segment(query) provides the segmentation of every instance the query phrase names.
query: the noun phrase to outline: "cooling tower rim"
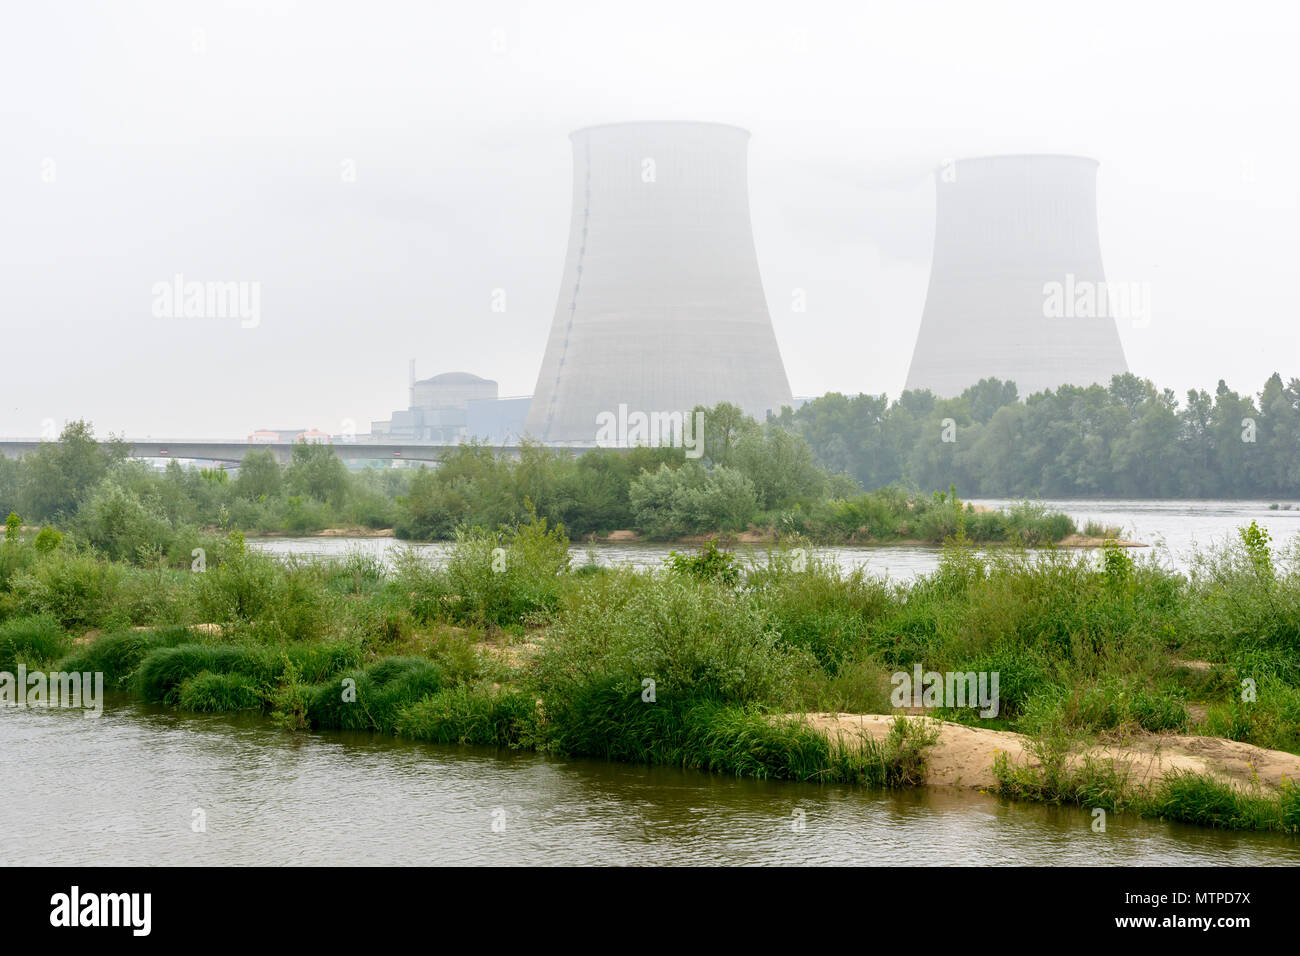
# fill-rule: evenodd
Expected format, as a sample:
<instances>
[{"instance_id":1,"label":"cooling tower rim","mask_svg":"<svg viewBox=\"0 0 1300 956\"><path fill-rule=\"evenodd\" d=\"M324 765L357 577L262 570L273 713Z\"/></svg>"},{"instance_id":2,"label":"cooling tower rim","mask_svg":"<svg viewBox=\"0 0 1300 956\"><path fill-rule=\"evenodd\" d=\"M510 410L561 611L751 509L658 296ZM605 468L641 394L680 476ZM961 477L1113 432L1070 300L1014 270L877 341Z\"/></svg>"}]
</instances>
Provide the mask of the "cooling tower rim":
<instances>
[{"instance_id":1,"label":"cooling tower rim","mask_svg":"<svg viewBox=\"0 0 1300 956\"><path fill-rule=\"evenodd\" d=\"M1090 163L1094 168L1100 166L1100 161L1092 157L1078 154L1060 153L1014 153L1010 154L990 154L958 158L951 161L958 165L966 163L989 163L1010 160L1054 160ZM948 162L937 165L936 170L943 170Z\"/></svg>"},{"instance_id":2,"label":"cooling tower rim","mask_svg":"<svg viewBox=\"0 0 1300 956\"><path fill-rule=\"evenodd\" d=\"M726 129L742 133L748 138L751 134L750 130L734 124L710 121L690 120L647 120L643 121L624 121L589 125L575 129L569 133L570 140L576 138L579 134L596 130L620 127L639 126L643 127L688 126L702 126Z\"/></svg>"}]
</instances>

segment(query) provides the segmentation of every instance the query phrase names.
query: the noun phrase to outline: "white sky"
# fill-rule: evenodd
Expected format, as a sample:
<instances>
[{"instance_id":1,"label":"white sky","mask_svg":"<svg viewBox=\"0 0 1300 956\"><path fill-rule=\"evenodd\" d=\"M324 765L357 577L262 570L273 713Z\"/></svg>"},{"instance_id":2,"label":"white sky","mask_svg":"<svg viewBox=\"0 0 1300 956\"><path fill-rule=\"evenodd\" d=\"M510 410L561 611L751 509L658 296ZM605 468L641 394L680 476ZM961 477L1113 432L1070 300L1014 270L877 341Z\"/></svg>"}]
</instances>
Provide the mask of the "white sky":
<instances>
[{"instance_id":1,"label":"white sky","mask_svg":"<svg viewBox=\"0 0 1300 956\"><path fill-rule=\"evenodd\" d=\"M0 40L0 436L37 436L44 422L87 416L101 434L236 437L260 426L366 427L406 404L407 359L415 357L420 376L461 369L499 380L503 395L531 394L557 298L569 221L570 129L599 122L683 118L734 123L751 129L750 195L759 264L794 394L901 390L924 301L934 214L930 171L945 158L1005 152L1074 152L1098 158L1102 250L1109 280L1150 282L1153 312L1149 326L1119 328L1131 368L1162 386L1257 390L1271 371L1300 377L1296 289L1300 13L1285 5L1238 3L1195 11L1172 3L436 3L9 3ZM191 279L261 282L261 322L154 318L151 287L179 272ZM507 290L507 312L490 311L495 288ZM795 288L807 290L807 313L790 309ZM344 162L355 164L356 182L343 182Z\"/></svg>"}]
</instances>

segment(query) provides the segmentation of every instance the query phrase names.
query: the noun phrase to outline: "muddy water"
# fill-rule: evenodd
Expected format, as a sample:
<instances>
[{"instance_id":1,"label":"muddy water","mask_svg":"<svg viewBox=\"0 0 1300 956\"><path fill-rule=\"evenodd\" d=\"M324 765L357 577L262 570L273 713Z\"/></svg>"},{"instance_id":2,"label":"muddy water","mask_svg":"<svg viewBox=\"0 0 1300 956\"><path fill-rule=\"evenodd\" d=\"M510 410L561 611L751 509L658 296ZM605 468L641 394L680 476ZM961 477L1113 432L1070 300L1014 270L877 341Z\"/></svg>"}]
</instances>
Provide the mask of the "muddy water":
<instances>
[{"instance_id":1,"label":"muddy water","mask_svg":"<svg viewBox=\"0 0 1300 956\"><path fill-rule=\"evenodd\" d=\"M1300 840L1284 836L1222 832L1111 815L1105 833L1092 832L1092 817L1083 811L1011 803L974 792L928 790L896 792L726 778L697 772L546 758L535 754L422 744L361 734L291 734L258 717L200 717L159 710L113 698L99 720L64 711L0 709L0 864L669 864L872 864L895 865L1012 864L1294 865L1300 861Z\"/></svg>"}]
</instances>

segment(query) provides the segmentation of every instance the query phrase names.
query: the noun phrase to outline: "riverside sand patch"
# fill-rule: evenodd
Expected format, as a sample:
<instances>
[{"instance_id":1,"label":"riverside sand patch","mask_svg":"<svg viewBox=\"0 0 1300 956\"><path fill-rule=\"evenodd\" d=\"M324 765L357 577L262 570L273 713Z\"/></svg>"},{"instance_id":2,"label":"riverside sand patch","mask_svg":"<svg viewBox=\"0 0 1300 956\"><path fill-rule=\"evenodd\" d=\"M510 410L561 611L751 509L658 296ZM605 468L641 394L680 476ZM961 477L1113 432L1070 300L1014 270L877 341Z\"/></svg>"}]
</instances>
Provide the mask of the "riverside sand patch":
<instances>
[{"instance_id":1,"label":"riverside sand patch","mask_svg":"<svg viewBox=\"0 0 1300 956\"><path fill-rule=\"evenodd\" d=\"M1300 756L1219 738L1145 733L1122 744L1094 744L1071 757L1073 763L1087 756L1113 760L1129 769L1133 783L1150 784L1172 771L1192 771L1210 775L1225 782L1244 787L1257 782L1273 790L1286 781L1300 781ZM1005 753L1012 764L1034 767L1039 765L1029 748L1029 738L1013 732L968 726L924 717L929 722L939 731L938 741L928 750L926 785L992 788L998 784L992 770L997 753ZM819 713L785 715L850 746L864 734L876 739L885 739L896 716Z\"/></svg>"}]
</instances>

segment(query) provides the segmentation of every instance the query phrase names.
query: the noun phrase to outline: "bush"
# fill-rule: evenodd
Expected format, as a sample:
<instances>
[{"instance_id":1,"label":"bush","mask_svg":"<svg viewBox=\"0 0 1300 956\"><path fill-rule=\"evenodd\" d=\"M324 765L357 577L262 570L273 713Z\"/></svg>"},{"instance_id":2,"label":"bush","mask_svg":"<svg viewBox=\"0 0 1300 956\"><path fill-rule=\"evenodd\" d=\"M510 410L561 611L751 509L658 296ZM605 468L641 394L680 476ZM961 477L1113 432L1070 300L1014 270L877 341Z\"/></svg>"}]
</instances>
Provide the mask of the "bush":
<instances>
[{"instance_id":1,"label":"bush","mask_svg":"<svg viewBox=\"0 0 1300 956\"><path fill-rule=\"evenodd\" d=\"M517 747L532 741L537 716L536 702L530 695L519 692L494 693L489 686L471 687L462 685L444 690L402 708L397 715L393 731L399 735L432 742Z\"/></svg>"},{"instance_id":2,"label":"bush","mask_svg":"<svg viewBox=\"0 0 1300 956\"><path fill-rule=\"evenodd\" d=\"M953 669L965 672L972 671L998 674L999 717L1013 717L1023 714L1031 698L1045 691L1049 684L1048 665L1038 653L1022 648L1018 649L1013 646L1004 645L995 648L974 660L969 666L960 666Z\"/></svg>"},{"instance_id":3,"label":"bush","mask_svg":"<svg viewBox=\"0 0 1300 956\"><path fill-rule=\"evenodd\" d=\"M35 615L15 618L0 624L0 671L14 673L20 663L30 668L42 667L60 658L70 644L69 636L56 619L48 615Z\"/></svg>"},{"instance_id":4,"label":"bush","mask_svg":"<svg viewBox=\"0 0 1300 956\"><path fill-rule=\"evenodd\" d=\"M783 644L769 617L744 596L716 585L624 569L588 579L575 586L553 624L535 666L549 732L558 749L584 753L603 748L602 734L623 737L634 730L619 727L619 721L630 719L657 721L674 709L707 700L736 704L760 703L778 705L791 702L796 673L812 664L807 656ZM631 701L643 707L624 711L622 701ZM640 703L653 688L655 705Z\"/></svg>"},{"instance_id":5,"label":"bush","mask_svg":"<svg viewBox=\"0 0 1300 956\"><path fill-rule=\"evenodd\" d=\"M46 554L57 549L63 541L63 535L54 528L46 526L41 528L33 540L33 547L42 554Z\"/></svg>"},{"instance_id":6,"label":"bush","mask_svg":"<svg viewBox=\"0 0 1300 956\"><path fill-rule=\"evenodd\" d=\"M1300 538L1281 556L1282 567L1276 567L1267 539L1246 529L1244 539L1194 554L1189 598L1184 613L1184 626L1189 634L1195 635L1194 646L1217 659L1260 656L1289 661L1293 674L1300 678Z\"/></svg>"},{"instance_id":7,"label":"bush","mask_svg":"<svg viewBox=\"0 0 1300 956\"><path fill-rule=\"evenodd\" d=\"M180 688L184 682L205 672L224 674L237 673L266 684L271 682L275 669L275 662L265 650L235 645L214 646L195 644L189 644L168 648L156 648L145 656L138 669L138 686L143 699L157 703L176 704L179 698Z\"/></svg>"},{"instance_id":8,"label":"bush","mask_svg":"<svg viewBox=\"0 0 1300 956\"><path fill-rule=\"evenodd\" d=\"M263 707L264 696L258 685L248 676L236 673L214 673L205 671L182 682L177 695L177 704L181 709L198 712L225 712L247 710L259 710Z\"/></svg>"},{"instance_id":9,"label":"bush","mask_svg":"<svg viewBox=\"0 0 1300 956\"><path fill-rule=\"evenodd\" d=\"M20 611L31 614L45 614L53 617L68 630L82 630L113 624L115 616L122 623L130 623L129 614L116 606L123 594L127 574L123 567L107 562L85 553L69 553L60 549L12 577L11 586Z\"/></svg>"},{"instance_id":10,"label":"bush","mask_svg":"<svg viewBox=\"0 0 1300 956\"><path fill-rule=\"evenodd\" d=\"M337 593L350 594L374 594L379 590L385 579L386 574L383 562L378 556L356 549L351 549L342 557L323 563L329 589Z\"/></svg>"},{"instance_id":11,"label":"bush","mask_svg":"<svg viewBox=\"0 0 1300 956\"><path fill-rule=\"evenodd\" d=\"M340 595L328 593L325 583L329 567L305 561L278 561L270 555L237 550L199 576L195 598L197 611L204 622L247 626L263 640L274 643L319 640L335 631L339 617Z\"/></svg>"},{"instance_id":12,"label":"bush","mask_svg":"<svg viewBox=\"0 0 1300 956\"><path fill-rule=\"evenodd\" d=\"M521 627L527 617L551 611L559 601L560 577L569 567L568 540L561 525L549 529L546 519L533 519L511 531L486 532L478 529L458 531L456 543L449 557L445 573L446 609L450 619L458 623L491 624L501 627Z\"/></svg>"},{"instance_id":13,"label":"bush","mask_svg":"<svg viewBox=\"0 0 1300 956\"><path fill-rule=\"evenodd\" d=\"M686 575L702 581L714 581L727 586L735 586L740 582L741 569L734 553L719 551L716 542L711 542L694 555L681 554L671 550L667 563L670 569L676 573Z\"/></svg>"},{"instance_id":14,"label":"bush","mask_svg":"<svg viewBox=\"0 0 1300 956\"><path fill-rule=\"evenodd\" d=\"M284 530L293 534L308 534L332 526L334 522L333 512L329 504L301 496L295 495L286 499L281 519Z\"/></svg>"},{"instance_id":15,"label":"bush","mask_svg":"<svg viewBox=\"0 0 1300 956\"><path fill-rule=\"evenodd\" d=\"M875 622L887 615L893 608L893 588L885 581L867 577L861 567L845 573L831 560L815 555L802 554L801 571L791 560L789 554L778 553L770 557L767 567L754 569L747 580L754 599L771 617L784 642L812 653L828 674L835 675L848 663L868 656L866 635Z\"/></svg>"},{"instance_id":16,"label":"bush","mask_svg":"<svg viewBox=\"0 0 1300 956\"><path fill-rule=\"evenodd\" d=\"M191 644L155 649L146 655L139 666L137 683L142 696L149 701L172 704L177 703L180 684L204 672L242 675L258 686L268 688L280 681L290 669L320 681L360 661L360 648L346 643L319 645L291 645L283 647L252 647L240 645L215 645Z\"/></svg>"},{"instance_id":17,"label":"bush","mask_svg":"<svg viewBox=\"0 0 1300 956\"><path fill-rule=\"evenodd\" d=\"M828 517L829 523L843 534L881 540L893 538L906 533L902 528L912 509L906 491L898 486L891 486L839 500L834 503Z\"/></svg>"},{"instance_id":18,"label":"bush","mask_svg":"<svg viewBox=\"0 0 1300 956\"><path fill-rule=\"evenodd\" d=\"M645 473L633 481L629 489L629 501L637 527L652 538L669 539L692 533L744 530L757 514L757 496L752 481L739 472L721 466L708 471L696 464L688 464L674 469L662 463L657 471Z\"/></svg>"},{"instance_id":19,"label":"bush","mask_svg":"<svg viewBox=\"0 0 1300 956\"><path fill-rule=\"evenodd\" d=\"M197 610L203 622L220 623L247 622L267 616L274 607L280 567L273 557L253 552L235 551L214 567L210 564L207 570L199 576L196 597Z\"/></svg>"},{"instance_id":20,"label":"bush","mask_svg":"<svg viewBox=\"0 0 1300 956\"><path fill-rule=\"evenodd\" d=\"M173 532L167 518L144 503L134 492L124 488L110 478L105 480L79 511L75 523L77 529L87 542L114 560L141 561L151 554L165 552L170 548Z\"/></svg>"},{"instance_id":21,"label":"bush","mask_svg":"<svg viewBox=\"0 0 1300 956\"><path fill-rule=\"evenodd\" d=\"M39 553L33 548L26 547L22 542L16 539L5 539L0 545L0 597L10 590L14 576L29 567L37 560ZM4 606L0 604L0 615L4 614ZM6 603L12 603L14 599L12 595Z\"/></svg>"},{"instance_id":22,"label":"bush","mask_svg":"<svg viewBox=\"0 0 1300 956\"><path fill-rule=\"evenodd\" d=\"M1046 544L1060 540L1076 531L1075 523L1066 514L1049 512L1045 506L1035 502L1022 501L1006 509L1006 537L1028 547Z\"/></svg>"},{"instance_id":23,"label":"bush","mask_svg":"<svg viewBox=\"0 0 1300 956\"><path fill-rule=\"evenodd\" d=\"M320 683L310 691L307 714L310 726L317 729L364 730L392 732L400 709L440 690L444 682L440 670L431 662L422 658L393 657L382 660L365 670L354 670L339 675L331 681Z\"/></svg>"},{"instance_id":24,"label":"bush","mask_svg":"<svg viewBox=\"0 0 1300 956\"><path fill-rule=\"evenodd\" d=\"M72 672L104 673L105 685L113 689L125 689L133 684L139 665L152 650L162 647L173 647L193 640L193 633L186 627L173 627L150 631L125 630L103 635L91 643L77 649L62 661L60 669Z\"/></svg>"}]
</instances>

